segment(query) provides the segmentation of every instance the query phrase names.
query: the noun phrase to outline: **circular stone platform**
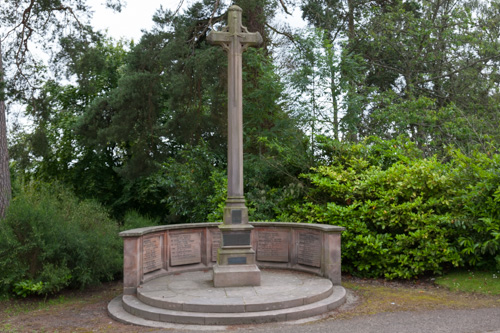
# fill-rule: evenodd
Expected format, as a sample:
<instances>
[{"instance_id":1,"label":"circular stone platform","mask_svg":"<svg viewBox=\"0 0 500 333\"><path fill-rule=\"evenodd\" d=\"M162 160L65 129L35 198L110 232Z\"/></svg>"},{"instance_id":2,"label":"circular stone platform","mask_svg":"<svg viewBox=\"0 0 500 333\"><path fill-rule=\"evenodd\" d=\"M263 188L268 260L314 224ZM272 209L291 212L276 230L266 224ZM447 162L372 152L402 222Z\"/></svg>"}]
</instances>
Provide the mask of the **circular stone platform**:
<instances>
[{"instance_id":1,"label":"circular stone platform","mask_svg":"<svg viewBox=\"0 0 500 333\"><path fill-rule=\"evenodd\" d=\"M196 325L225 325L262 323L295 320L323 314L343 304L345 300L345 291L343 287L333 285L330 280L298 271L263 269L261 273L261 286L214 288L212 270L182 273L160 277L143 284L138 289L136 296L127 295L118 297L109 304L108 311L113 318L119 321L138 325L160 327L159 322Z\"/></svg>"}]
</instances>

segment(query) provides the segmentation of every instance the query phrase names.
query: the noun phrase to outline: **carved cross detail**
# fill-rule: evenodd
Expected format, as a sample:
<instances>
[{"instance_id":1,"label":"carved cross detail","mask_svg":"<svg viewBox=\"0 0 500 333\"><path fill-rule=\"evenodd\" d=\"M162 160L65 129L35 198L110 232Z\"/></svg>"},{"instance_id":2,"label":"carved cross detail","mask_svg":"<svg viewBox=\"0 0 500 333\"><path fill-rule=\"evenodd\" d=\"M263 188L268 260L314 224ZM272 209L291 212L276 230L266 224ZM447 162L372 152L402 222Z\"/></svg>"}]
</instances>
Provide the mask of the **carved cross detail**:
<instances>
[{"instance_id":1,"label":"carved cross detail","mask_svg":"<svg viewBox=\"0 0 500 333\"><path fill-rule=\"evenodd\" d=\"M233 5L228 9L228 25L218 32L212 31L208 34L207 38L210 43L213 44L222 46L228 53L229 58L233 54L240 54L250 46L259 46L262 42L262 38L259 32L252 33L248 32L247 28L242 25L241 15L242 11L240 7Z\"/></svg>"}]
</instances>

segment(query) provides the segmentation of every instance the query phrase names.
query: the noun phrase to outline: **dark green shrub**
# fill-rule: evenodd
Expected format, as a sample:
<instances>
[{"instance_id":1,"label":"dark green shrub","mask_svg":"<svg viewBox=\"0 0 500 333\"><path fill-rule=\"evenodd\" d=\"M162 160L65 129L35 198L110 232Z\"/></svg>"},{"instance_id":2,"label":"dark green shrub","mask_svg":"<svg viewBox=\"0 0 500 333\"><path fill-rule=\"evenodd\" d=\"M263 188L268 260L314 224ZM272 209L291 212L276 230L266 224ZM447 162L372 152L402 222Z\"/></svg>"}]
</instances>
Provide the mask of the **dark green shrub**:
<instances>
[{"instance_id":1,"label":"dark green shrub","mask_svg":"<svg viewBox=\"0 0 500 333\"><path fill-rule=\"evenodd\" d=\"M312 184L305 203L295 207L295 212L287 216L283 214L282 219L339 225L347 228L342 235L343 269L353 274L373 277L384 276L388 278L411 278L426 272L440 273L446 265L462 265L462 259L454 241L455 231L453 225L451 201L456 192L454 178L450 173L448 167L435 158L423 159L414 154L414 147L408 143L395 141L383 142L377 140L360 144L341 146L342 155L332 157L328 165L318 167L304 176Z\"/></svg>"},{"instance_id":2,"label":"dark green shrub","mask_svg":"<svg viewBox=\"0 0 500 333\"><path fill-rule=\"evenodd\" d=\"M54 293L68 286L82 288L99 282L113 279L122 269L122 247L116 223L109 218L107 212L98 203L91 201L79 202L70 192L56 185L31 184L20 189L13 198L5 219L0 222L0 285L3 292L15 292L20 295L32 293L39 294L49 294Z\"/></svg>"},{"instance_id":3,"label":"dark green shrub","mask_svg":"<svg viewBox=\"0 0 500 333\"><path fill-rule=\"evenodd\" d=\"M141 215L137 211L133 210L131 210L126 213L124 217L123 224L121 228L121 230L127 230L139 228L148 227L156 225L158 225L158 221L157 219L153 219L149 217Z\"/></svg>"},{"instance_id":4,"label":"dark green shrub","mask_svg":"<svg viewBox=\"0 0 500 333\"><path fill-rule=\"evenodd\" d=\"M459 235L457 240L464 260L468 265L491 269L500 269L500 154L492 154L475 153L471 156L466 156L458 151L452 151L454 168L453 172L456 180L457 194L453 201L455 209L454 216L454 225Z\"/></svg>"},{"instance_id":5,"label":"dark green shrub","mask_svg":"<svg viewBox=\"0 0 500 333\"><path fill-rule=\"evenodd\" d=\"M303 203L295 206L292 212L283 210L281 219L340 225L347 228L342 235L343 269L353 274L373 277L384 276L388 278L411 278L428 272L439 273L450 266L474 266L500 269L500 155L494 153L466 156L457 150L450 150L446 163L439 161L436 157L423 159L413 144L403 140L382 141L373 137L360 144L348 144L323 140L323 159L325 165L317 167L310 173L302 176L311 183Z\"/></svg>"}]
</instances>

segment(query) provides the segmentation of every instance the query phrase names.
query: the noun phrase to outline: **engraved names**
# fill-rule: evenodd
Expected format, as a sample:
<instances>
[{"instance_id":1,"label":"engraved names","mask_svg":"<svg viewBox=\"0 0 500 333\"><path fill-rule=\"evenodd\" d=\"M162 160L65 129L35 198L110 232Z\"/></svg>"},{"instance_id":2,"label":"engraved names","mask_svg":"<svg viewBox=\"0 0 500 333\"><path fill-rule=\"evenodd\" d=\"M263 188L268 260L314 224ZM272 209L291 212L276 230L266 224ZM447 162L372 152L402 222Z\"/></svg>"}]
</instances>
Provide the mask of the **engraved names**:
<instances>
[{"instance_id":1,"label":"engraved names","mask_svg":"<svg viewBox=\"0 0 500 333\"><path fill-rule=\"evenodd\" d=\"M257 255L257 260L261 261L284 262L288 262L289 258L288 257L289 232L285 231L265 231L261 230L258 232Z\"/></svg>"},{"instance_id":2,"label":"engraved names","mask_svg":"<svg viewBox=\"0 0 500 333\"><path fill-rule=\"evenodd\" d=\"M297 262L300 264L316 267L320 267L321 263L321 234L316 232L303 231L298 233L298 247Z\"/></svg>"},{"instance_id":3,"label":"engraved names","mask_svg":"<svg viewBox=\"0 0 500 333\"><path fill-rule=\"evenodd\" d=\"M222 239L221 232L219 231L213 231L212 233L211 231L212 243L211 253L212 253L211 261L216 262L217 260L218 250L220 247Z\"/></svg>"},{"instance_id":4,"label":"engraved names","mask_svg":"<svg viewBox=\"0 0 500 333\"><path fill-rule=\"evenodd\" d=\"M200 263L201 261L201 233L198 232L192 233L178 233L170 235L170 265L173 266Z\"/></svg>"},{"instance_id":5,"label":"engraved names","mask_svg":"<svg viewBox=\"0 0 500 333\"><path fill-rule=\"evenodd\" d=\"M157 270L162 268L161 247L161 236L152 236L154 237L144 238L143 241L143 274L153 271Z\"/></svg>"}]
</instances>

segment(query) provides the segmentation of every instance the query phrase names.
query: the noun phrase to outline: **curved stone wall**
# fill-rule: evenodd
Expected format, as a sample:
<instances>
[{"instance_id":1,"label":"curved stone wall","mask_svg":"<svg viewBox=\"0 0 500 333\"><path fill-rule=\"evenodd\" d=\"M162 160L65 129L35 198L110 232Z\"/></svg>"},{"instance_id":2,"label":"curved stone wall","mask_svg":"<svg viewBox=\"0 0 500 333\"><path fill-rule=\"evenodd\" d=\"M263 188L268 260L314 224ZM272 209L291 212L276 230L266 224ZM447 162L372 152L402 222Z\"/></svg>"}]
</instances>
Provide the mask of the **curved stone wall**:
<instances>
[{"instance_id":1,"label":"curved stone wall","mask_svg":"<svg viewBox=\"0 0 500 333\"><path fill-rule=\"evenodd\" d=\"M142 283L160 276L187 271L211 269L217 260L217 253L221 240L221 234L218 228L219 223L197 223L189 224L156 226L129 230L121 232L120 236L124 239L124 295L135 294L138 286ZM341 232L345 229L337 226L314 224L278 222L251 222L254 227L252 232L251 241L253 248L256 252L256 259L258 267L265 268L273 268L290 269L308 272L330 279L334 285L340 285L341 279Z\"/></svg>"}]
</instances>

